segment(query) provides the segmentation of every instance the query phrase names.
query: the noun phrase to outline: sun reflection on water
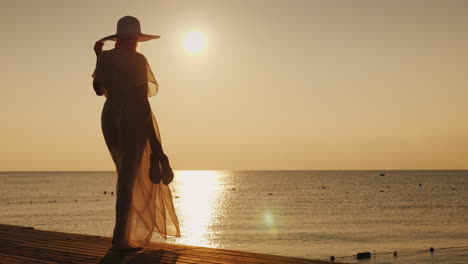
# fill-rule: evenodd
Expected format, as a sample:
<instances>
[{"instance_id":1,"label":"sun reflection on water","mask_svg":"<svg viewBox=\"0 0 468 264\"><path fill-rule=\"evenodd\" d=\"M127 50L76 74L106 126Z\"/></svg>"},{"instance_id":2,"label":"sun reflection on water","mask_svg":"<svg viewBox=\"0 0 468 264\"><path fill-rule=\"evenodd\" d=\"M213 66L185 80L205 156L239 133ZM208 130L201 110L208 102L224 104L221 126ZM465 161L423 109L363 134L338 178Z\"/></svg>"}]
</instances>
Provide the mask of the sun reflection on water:
<instances>
[{"instance_id":1,"label":"sun reflection on water","mask_svg":"<svg viewBox=\"0 0 468 264\"><path fill-rule=\"evenodd\" d=\"M175 201L176 210L181 224L181 229L182 237L177 240L176 243L200 246L217 247L216 242L212 239L210 239L213 234L211 227L216 224L217 214L221 213L216 211L222 198L223 185L222 181L225 175L221 172L215 171L177 171L175 176L177 179Z\"/></svg>"}]
</instances>

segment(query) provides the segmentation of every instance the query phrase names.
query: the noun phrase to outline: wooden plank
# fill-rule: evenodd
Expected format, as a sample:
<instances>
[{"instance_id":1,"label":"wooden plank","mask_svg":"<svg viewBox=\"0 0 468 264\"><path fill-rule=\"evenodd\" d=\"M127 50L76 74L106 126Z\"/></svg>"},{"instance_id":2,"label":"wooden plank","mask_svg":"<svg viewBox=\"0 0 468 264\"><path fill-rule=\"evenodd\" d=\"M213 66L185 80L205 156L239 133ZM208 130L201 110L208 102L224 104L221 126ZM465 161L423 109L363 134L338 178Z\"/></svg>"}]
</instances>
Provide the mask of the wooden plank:
<instances>
[{"instance_id":1,"label":"wooden plank","mask_svg":"<svg viewBox=\"0 0 468 264\"><path fill-rule=\"evenodd\" d=\"M132 263L197 264L203 263L210 264L309 264L331 263L326 261L297 258L231 250L200 247L153 242L142 250L135 252L125 252L113 250L111 246L111 238L105 237L32 229L34 228L0 224L0 264L7 263L22 263L26 264L35 263L51 264L62 263L97 263Z\"/></svg>"},{"instance_id":2,"label":"wooden plank","mask_svg":"<svg viewBox=\"0 0 468 264\"><path fill-rule=\"evenodd\" d=\"M35 229L32 227L16 226L15 225L0 224L0 230L16 229Z\"/></svg>"},{"instance_id":3,"label":"wooden plank","mask_svg":"<svg viewBox=\"0 0 468 264\"><path fill-rule=\"evenodd\" d=\"M275 255L270 255L266 254L249 252L230 250L223 249L201 248L191 249L198 252L199 255L206 254L214 254L227 255L231 256L235 258L246 258L251 257L257 259L263 259L272 262L267 263L277 263L272 261L277 261L281 263L297 263L302 264L300 263L306 264L311 263L311 259L307 259L292 257L281 256ZM329 261L317 260L312 260L318 263L330 263Z\"/></svg>"},{"instance_id":4,"label":"wooden plank","mask_svg":"<svg viewBox=\"0 0 468 264\"><path fill-rule=\"evenodd\" d=\"M46 241L40 242L35 239L31 240L29 237L25 237L17 234L15 235L11 234L8 236L0 235L0 245L2 239L5 240L15 239L15 242L21 243L25 246L40 248L46 250L53 248L56 255L61 255L76 254L77 258L81 257L80 255L92 256L97 257L101 257L110 249L110 244L99 250L96 250L94 246L82 242L78 243L67 241L54 241L52 238ZM152 248L146 248L146 252Z\"/></svg>"},{"instance_id":5,"label":"wooden plank","mask_svg":"<svg viewBox=\"0 0 468 264\"><path fill-rule=\"evenodd\" d=\"M222 254L227 255L222 258L225 259L231 259L234 263L236 258L242 259L244 261L249 261L253 263L266 263L262 260L268 260L268 263L280 263L286 261L289 263L310 263L310 260L305 259L293 258L278 256L269 255L256 253L252 253L237 251L227 250L213 249L197 247L191 247L176 245L160 243L152 243L152 246L156 246L158 248L165 248L169 250L182 250L186 249L201 250L204 255L210 256L210 254L205 254L205 252L211 252L215 254ZM80 240L87 239L82 235L76 235ZM60 234L60 238L64 238L64 236ZM69 246L75 248L75 245ZM193 253L191 255L195 255L198 253ZM83 246L88 248L88 245ZM252 257L255 259L248 259ZM109 240L109 244L111 239L106 239ZM59 244L64 242L60 241ZM14 234L18 236L18 233ZM46 232L45 230L41 232ZM75 243L78 241L73 241ZM200 255L200 253L197 254Z\"/></svg>"},{"instance_id":6,"label":"wooden plank","mask_svg":"<svg viewBox=\"0 0 468 264\"><path fill-rule=\"evenodd\" d=\"M27 249L25 255L29 255L29 253L34 251L27 248L32 247L35 249L42 249L49 258L52 258L51 255L55 255L55 259L60 259L67 258L71 255L75 255L74 259L79 259L79 262L90 262L89 260L105 257L106 254L117 255L121 254L117 251L112 253L109 252L110 245L103 250L95 251L97 250L82 251L84 250L75 250L76 247L71 243L72 247L68 244L62 245L60 243L56 243L44 242L44 244L36 242L29 242L26 240L22 240L18 239L14 242L20 242L23 249ZM158 250L164 254L158 253L158 255L163 255L157 260L162 263L166 262L167 254L164 250ZM153 250L147 248L145 250L146 258L152 258ZM82 248L86 248L86 244L80 244ZM1 240L5 238L0 238L0 246L2 242ZM185 263L185 261L179 261L179 263ZM187 261L187 263L192 263L191 261ZM53 247L53 251L49 250ZM91 263L95 263L92 260Z\"/></svg>"},{"instance_id":7,"label":"wooden plank","mask_svg":"<svg viewBox=\"0 0 468 264\"><path fill-rule=\"evenodd\" d=\"M46 236L52 239L60 239L80 243L84 241L88 243L93 243L99 248L108 248L111 244L111 238L106 237L94 236L78 234L49 231L39 230L35 229L34 231L20 230L6 231L0 230L0 232L9 232L15 235L22 234L26 234L29 236L35 236L39 238ZM164 243L152 242L151 245L168 250L177 250L189 248L196 248L198 247L173 244Z\"/></svg>"},{"instance_id":8,"label":"wooden plank","mask_svg":"<svg viewBox=\"0 0 468 264\"><path fill-rule=\"evenodd\" d=\"M56 251L73 252L77 254L84 252L88 252L101 253L105 252L111 245L100 250L93 246L95 245L72 243L67 243L67 241L55 241L51 239L41 241L35 239L33 240L27 237L16 236L6 235L0 233L0 240L8 240L10 241L14 239L13 244L19 244L23 246L33 246L37 248L44 248L42 249L54 248Z\"/></svg>"},{"instance_id":9,"label":"wooden plank","mask_svg":"<svg viewBox=\"0 0 468 264\"><path fill-rule=\"evenodd\" d=\"M19 263L23 264L55 264L59 262L45 261L39 260L36 258L31 258L23 256L12 255L3 253L0 253L0 263L3 264Z\"/></svg>"},{"instance_id":10,"label":"wooden plank","mask_svg":"<svg viewBox=\"0 0 468 264\"><path fill-rule=\"evenodd\" d=\"M297 264L310 264L312 260L293 258L261 254L257 255L256 253L244 254L237 253L233 254L229 253L229 251L219 252L199 251L195 249L193 250L184 250L184 255L193 255L201 257L205 259L221 259L229 261L229 263L241 263L270 264L282 264L286 263ZM323 262L315 259L313 263L330 263L328 262Z\"/></svg>"},{"instance_id":11,"label":"wooden plank","mask_svg":"<svg viewBox=\"0 0 468 264\"><path fill-rule=\"evenodd\" d=\"M79 244L74 242L70 243L70 241L56 241L49 239L46 241L38 241L35 239L30 240L30 236L22 236L18 234L4 234L2 239L14 239L18 242L28 243L28 246L33 246L37 248L42 248L46 250L52 247L57 251L67 253L83 254L95 256L98 256L106 250L89 250L89 245ZM276 261L274 258L264 259L252 257L243 257L238 254L234 256L228 254L224 255L207 253L199 254L199 252L189 252L181 246L180 246L175 249L183 250L184 259L190 260L195 259L199 260L199 255L205 255L204 259L208 264L209 262L216 263L225 262L242 264L247 262L252 263L267 263L278 264L285 263L282 261ZM289 263L298 263L296 262L286 262ZM93 246L91 249L95 249ZM108 250L108 247L104 248Z\"/></svg>"},{"instance_id":12,"label":"wooden plank","mask_svg":"<svg viewBox=\"0 0 468 264\"><path fill-rule=\"evenodd\" d=\"M84 255L76 254L72 252L63 252L57 251L53 248L49 248L33 247L21 245L16 245L12 244L8 245L3 244L1 250L3 253L7 253L11 255L24 256L30 258L36 258L40 260L54 260L52 261L67 263L65 262L76 263L96 263L98 258L90 256L89 257Z\"/></svg>"}]
</instances>

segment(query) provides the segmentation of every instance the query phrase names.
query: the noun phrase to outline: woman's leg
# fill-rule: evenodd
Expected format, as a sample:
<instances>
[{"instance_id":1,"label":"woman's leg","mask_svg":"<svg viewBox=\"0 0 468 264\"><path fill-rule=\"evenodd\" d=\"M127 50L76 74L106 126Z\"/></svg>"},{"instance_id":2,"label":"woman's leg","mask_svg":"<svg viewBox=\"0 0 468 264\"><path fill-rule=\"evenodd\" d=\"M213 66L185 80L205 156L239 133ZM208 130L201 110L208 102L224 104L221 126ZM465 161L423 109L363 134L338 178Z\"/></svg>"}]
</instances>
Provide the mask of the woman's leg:
<instances>
[{"instance_id":1,"label":"woman's leg","mask_svg":"<svg viewBox=\"0 0 468 264\"><path fill-rule=\"evenodd\" d=\"M116 217L113 235L113 245L117 248L129 248L139 246L131 244L132 220L133 200L132 202L135 181L140 169L141 158L147 138L147 134L144 130L144 120L139 112L129 106L124 104L119 112L112 118L117 121L111 123L115 126L110 126L107 135L111 135L109 139L106 138L106 142L109 142L111 153L116 164L118 176L116 194L117 198L116 203Z\"/></svg>"}]
</instances>

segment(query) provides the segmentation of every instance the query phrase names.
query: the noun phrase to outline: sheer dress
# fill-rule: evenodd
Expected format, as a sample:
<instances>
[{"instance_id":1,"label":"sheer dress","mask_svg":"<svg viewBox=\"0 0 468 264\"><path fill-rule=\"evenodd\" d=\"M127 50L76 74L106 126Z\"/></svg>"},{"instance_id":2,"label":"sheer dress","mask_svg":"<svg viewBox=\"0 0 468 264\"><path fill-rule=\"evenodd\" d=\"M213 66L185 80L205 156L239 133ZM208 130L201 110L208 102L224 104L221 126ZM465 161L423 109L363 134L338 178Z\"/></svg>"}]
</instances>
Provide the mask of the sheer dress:
<instances>
[{"instance_id":1,"label":"sheer dress","mask_svg":"<svg viewBox=\"0 0 468 264\"><path fill-rule=\"evenodd\" d=\"M151 239L153 232L157 232L165 239L169 236L175 236L180 237L179 223L175 211L169 186L162 184L153 184L150 180L149 175L151 147L149 139L149 132L152 128L161 143L158 126L148 100L148 96L154 96L158 90L158 84L145 57L136 51L113 49L99 53L96 68L92 76L99 84L100 93L106 97L101 117L101 125L106 144L116 167L118 177L116 192L117 196L116 207L116 216L112 242L115 247L122 248L146 246Z\"/></svg>"}]
</instances>

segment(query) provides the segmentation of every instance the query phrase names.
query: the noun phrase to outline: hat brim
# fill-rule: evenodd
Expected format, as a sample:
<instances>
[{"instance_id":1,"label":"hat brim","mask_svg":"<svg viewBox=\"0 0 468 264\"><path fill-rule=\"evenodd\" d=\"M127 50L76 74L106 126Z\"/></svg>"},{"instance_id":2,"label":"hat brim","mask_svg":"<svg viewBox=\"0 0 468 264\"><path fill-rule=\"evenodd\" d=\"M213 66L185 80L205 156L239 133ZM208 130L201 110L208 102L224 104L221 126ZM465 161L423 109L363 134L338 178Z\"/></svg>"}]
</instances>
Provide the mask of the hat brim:
<instances>
[{"instance_id":1,"label":"hat brim","mask_svg":"<svg viewBox=\"0 0 468 264\"><path fill-rule=\"evenodd\" d=\"M103 41L108 40L117 41L118 39L127 38L134 38L136 37L138 42L142 42L147 41L154 39L158 39L161 37L157 35L151 35L145 34L139 33L141 34L129 34L131 35L116 34L105 37L100 40Z\"/></svg>"}]
</instances>

